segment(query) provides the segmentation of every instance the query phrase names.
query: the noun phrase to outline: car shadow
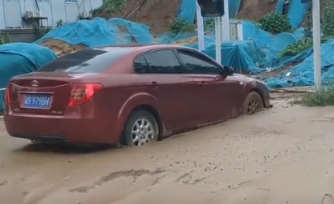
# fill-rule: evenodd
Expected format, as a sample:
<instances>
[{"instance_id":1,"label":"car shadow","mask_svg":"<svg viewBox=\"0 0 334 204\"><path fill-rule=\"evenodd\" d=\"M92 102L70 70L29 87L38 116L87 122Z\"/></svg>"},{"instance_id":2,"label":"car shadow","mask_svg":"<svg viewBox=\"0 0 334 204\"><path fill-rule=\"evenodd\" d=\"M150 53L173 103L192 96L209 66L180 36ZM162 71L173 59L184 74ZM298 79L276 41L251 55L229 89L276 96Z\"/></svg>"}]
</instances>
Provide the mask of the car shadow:
<instances>
[{"instance_id":1,"label":"car shadow","mask_svg":"<svg viewBox=\"0 0 334 204\"><path fill-rule=\"evenodd\" d=\"M35 144L30 144L26 145L21 148L20 148L15 151L32 152L52 153L69 154L85 154L96 153L106 151L125 148L124 147L117 145L79 145L69 144L49 143L37 143Z\"/></svg>"}]
</instances>

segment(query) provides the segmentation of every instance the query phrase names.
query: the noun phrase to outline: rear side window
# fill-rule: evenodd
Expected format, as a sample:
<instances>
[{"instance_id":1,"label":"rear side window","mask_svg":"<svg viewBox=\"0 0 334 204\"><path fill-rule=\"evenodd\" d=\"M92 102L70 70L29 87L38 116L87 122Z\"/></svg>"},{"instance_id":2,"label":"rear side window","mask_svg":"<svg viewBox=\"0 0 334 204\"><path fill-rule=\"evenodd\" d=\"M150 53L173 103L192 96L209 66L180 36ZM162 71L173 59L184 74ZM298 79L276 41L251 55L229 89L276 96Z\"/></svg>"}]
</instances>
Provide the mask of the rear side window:
<instances>
[{"instance_id":1,"label":"rear side window","mask_svg":"<svg viewBox=\"0 0 334 204\"><path fill-rule=\"evenodd\" d=\"M158 50L160 51L156 51L145 54L144 57L146 60L149 66L149 73L157 74L164 73L171 74L176 73L180 73L182 70L180 63L176 56L172 50Z\"/></svg>"},{"instance_id":2,"label":"rear side window","mask_svg":"<svg viewBox=\"0 0 334 204\"><path fill-rule=\"evenodd\" d=\"M144 57L142 56L138 56L140 57L135 58L134 63L134 69L136 73L149 73L149 67Z\"/></svg>"},{"instance_id":3,"label":"rear side window","mask_svg":"<svg viewBox=\"0 0 334 204\"><path fill-rule=\"evenodd\" d=\"M86 72L99 73L104 71L109 68L111 64L123 56L128 53L127 49L118 49L114 51L107 51L100 49L86 49L59 58L46 65L42 67L36 71L43 72L63 71L66 72Z\"/></svg>"}]
</instances>

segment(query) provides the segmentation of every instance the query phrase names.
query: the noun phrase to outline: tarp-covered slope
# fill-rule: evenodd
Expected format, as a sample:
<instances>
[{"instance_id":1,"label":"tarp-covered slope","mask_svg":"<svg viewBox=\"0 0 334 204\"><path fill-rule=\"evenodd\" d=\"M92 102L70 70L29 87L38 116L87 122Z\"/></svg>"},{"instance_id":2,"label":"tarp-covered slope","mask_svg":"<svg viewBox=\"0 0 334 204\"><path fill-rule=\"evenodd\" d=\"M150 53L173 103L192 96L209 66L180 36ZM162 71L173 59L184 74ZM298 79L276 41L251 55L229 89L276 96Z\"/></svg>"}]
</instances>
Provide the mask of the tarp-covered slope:
<instances>
[{"instance_id":1,"label":"tarp-covered slope","mask_svg":"<svg viewBox=\"0 0 334 204\"><path fill-rule=\"evenodd\" d=\"M40 44L49 39L55 39L64 41L72 45L77 45L81 44L90 47L113 45L118 44L141 43L149 43L153 42L153 37L150 32L150 28L148 26L118 18L107 20L100 18L95 18L92 20L83 20L72 23L67 24L57 29L51 31L46 35L34 43Z\"/></svg>"},{"instance_id":2,"label":"tarp-covered slope","mask_svg":"<svg viewBox=\"0 0 334 204\"><path fill-rule=\"evenodd\" d=\"M57 57L50 49L35 44L25 43L11 43L9 44L5 44L0 46L0 63L1 61L0 70L0 88L5 88L7 84L9 79L14 76L31 72L35 70L49 62L57 58ZM2 111L4 94L4 91L1 91L0 94L0 108L0 112Z\"/></svg>"},{"instance_id":3,"label":"tarp-covered slope","mask_svg":"<svg viewBox=\"0 0 334 204\"><path fill-rule=\"evenodd\" d=\"M296 66L292 69L287 71L282 72L279 76L270 78L265 80L268 85L272 88L279 88L293 86L309 86L314 85L314 59L312 54L312 50L305 51L308 57L301 63ZM325 84L333 81L334 77L334 40L330 40L322 45L321 48L322 73L322 79Z\"/></svg>"},{"instance_id":4,"label":"tarp-covered slope","mask_svg":"<svg viewBox=\"0 0 334 204\"><path fill-rule=\"evenodd\" d=\"M106 20L100 18L96 18L89 21L86 20L68 24L61 27L50 32L42 38L35 42L37 44L42 43L50 39L55 39L64 41L72 45L82 44L88 47L105 46L118 44L141 43L147 43L160 42L169 38L169 42L173 43L176 39L180 39L180 36L174 36L166 35L161 38L153 39L148 26L117 18ZM239 73L257 73L261 71L259 67L273 66L274 61L272 52L280 52L289 44L295 42L295 37L288 33L283 33L277 36L273 36L266 32L261 30L258 26L250 22L244 22L244 28L248 30L245 34L245 38L250 40L243 42L224 42L222 45L222 63L226 65L233 66ZM206 50L203 51L215 59L215 44L214 35L206 36ZM189 46L196 48L198 44L189 44Z\"/></svg>"},{"instance_id":5,"label":"tarp-covered slope","mask_svg":"<svg viewBox=\"0 0 334 204\"><path fill-rule=\"evenodd\" d=\"M173 36L166 34L158 38L153 37L148 26L118 18L107 20L100 18L96 18L90 21L84 20L68 24L50 32L36 43L41 43L49 39L54 39L61 40L73 45L84 45L88 47L102 46L118 44L139 43L174 43L185 38L194 37L196 33L183 33ZM278 62L277 57L288 45L293 43L303 35L302 31L298 30L293 33L284 33L274 36L262 30L257 26L250 22L243 22L244 32L244 38L248 42L225 42L221 45L222 49L222 64L233 66L237 72L244 73L251 73L255 74L264 71L266 67L272 69L283 65L295 62L296 58L282 60ZM290 0L289 14L288 14L290 22L293 28L299 27L304 20L307 7L298 0ZM180 6L178 18L183 19L190 23L194 23L196 12L196 1L192 0L183 0ZM206 43L206 48L204 52L213 57L215 57L214 35L207 35L205 39ZM229 13L231 18L235 17L238 13L242 0L229 1ZM282 13L285 1L278 0L276 7L276 13ZM197 44L189 43L184 43L188 46L197 48ZM304 59L299 56L298 60ZM276 86L284 86L279 84Z\"/></svg>"}]
</instances>

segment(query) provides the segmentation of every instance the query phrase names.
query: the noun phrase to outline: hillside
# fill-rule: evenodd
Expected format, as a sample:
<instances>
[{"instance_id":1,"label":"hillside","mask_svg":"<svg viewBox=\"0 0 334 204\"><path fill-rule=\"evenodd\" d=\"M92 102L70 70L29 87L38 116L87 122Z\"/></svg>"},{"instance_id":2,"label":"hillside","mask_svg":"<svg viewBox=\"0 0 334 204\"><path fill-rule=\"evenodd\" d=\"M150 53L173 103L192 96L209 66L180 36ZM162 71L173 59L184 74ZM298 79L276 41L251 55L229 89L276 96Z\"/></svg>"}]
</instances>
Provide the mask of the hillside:
<instances>
[{"instance_id":1,"label":"hillside","mask_svg":"<svg viewBox=\"0 0 334 204\"><path fill-rule=\"evenodd\" d=\"M180 12L180 7L182 0L168 0L170 1L162 0L106 0L104 4L99 8L92 11L93 17L100 17L108 19L117 17L135 22L144 24L149 26L153 35L161 35L170 29L171 24ZM242 19L256 20L262 16L274 10L277 0L242 0L242 2L238 13L237 18ZM50 48L59 56L65 55L76 51L82 49L87 46L81 45L71 45L63 41L55 39L51 39L42 43L42 45ZM190 41L195 39L185 39L186 42ZM125 29L120 26L117 26L121 29Z\"/></svg>"},{"instance_id":2,"label":"hillside","mask_svg":"<svg viewBox=\"0 0 334 204\"><path fill-rule=\"evenodd\" d=\"M107 5L108 3L95 11L94 16L97 16L105 18L118 17L122 18L147 25L151 27L153 33L157 34L161 34L165 32L169 27L177 15L179 10L180 4L182 0L128 0L120 0L125 2L121 5ZM116 7L115 9L109 8L113 6ZM108 12L108 11L118 10L114 12Z\"/></svg>"},{"instance_id":3,"label":"hillside","mask_svg":"<svg viewBox=\"0 0 334 204\"><path fill-rule=\"evenodd\" d=\"M153 34L161 34L166 32L169 28L171 24L176 17L179 11L181 0L125 0L124 3L116 5L116 3L110 4L107 3L96 11L93 15L106 18L117 17L124 18L128 20L145 24L151 27ZM256 20L262 16L274 10L277 0L242 0L242 4L237 18L242 19ZM111 12L109 11L116 10L116 12ZM114 9L110 8L114 6ZM122 1L124 0L117 0Z\"/></svg>"},{"instance_id":4,"label":"hillside","mask_svg":"<svg viewBox=\"0 0 334 204\"><path fill-rule=\"evenodd\" d=\"M274 11L277 1L278 0L243 0L241 6L239 13L238 12L237 18L241 19L256 20L263 16L264 15Z\"/></svg>"}]
</instances>

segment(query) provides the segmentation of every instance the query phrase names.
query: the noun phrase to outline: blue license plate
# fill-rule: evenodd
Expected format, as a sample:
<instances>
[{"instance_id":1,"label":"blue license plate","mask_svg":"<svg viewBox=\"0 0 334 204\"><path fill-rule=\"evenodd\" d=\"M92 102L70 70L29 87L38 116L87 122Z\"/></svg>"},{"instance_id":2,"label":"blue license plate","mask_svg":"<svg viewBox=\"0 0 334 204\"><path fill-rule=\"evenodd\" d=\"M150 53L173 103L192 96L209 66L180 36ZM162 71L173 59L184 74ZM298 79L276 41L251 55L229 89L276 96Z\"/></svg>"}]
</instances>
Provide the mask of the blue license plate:
<instances>
[{"instance_id":1,"label":"blue license plate","mask_svg":"<svg viewBox=\"0 0 334 204\"><path fill-rule=\"evenodd\" d=\"M52 99L52 96L50 95L32 94L25 94L24 97L24 107L26 108L30 108L45 109L50 108Z\"/></svg>"}]
</instances>

